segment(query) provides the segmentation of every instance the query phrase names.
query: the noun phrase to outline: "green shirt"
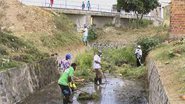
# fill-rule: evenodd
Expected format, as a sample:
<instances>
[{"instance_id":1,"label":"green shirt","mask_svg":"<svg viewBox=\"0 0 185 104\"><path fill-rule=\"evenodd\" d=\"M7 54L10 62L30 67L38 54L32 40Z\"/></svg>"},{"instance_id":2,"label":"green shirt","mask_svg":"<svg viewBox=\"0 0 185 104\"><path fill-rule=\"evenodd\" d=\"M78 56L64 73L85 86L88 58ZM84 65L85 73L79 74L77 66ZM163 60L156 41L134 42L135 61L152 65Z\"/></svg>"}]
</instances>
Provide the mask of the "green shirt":
<instances>
[{"instance_id":1,"label":"green shirt","mask_svg":"<svg viewBox=\"0 0 185 104\"><path fill-rule=\"evenodd\" d=\"M73 77L74 73L74 71L73 67L70 67L63 72L65 73L62 73L58 81L58 84L68 86L68 82L69 84L68 79L69 75L71 77Z\"/></svg>"}]
</instances>

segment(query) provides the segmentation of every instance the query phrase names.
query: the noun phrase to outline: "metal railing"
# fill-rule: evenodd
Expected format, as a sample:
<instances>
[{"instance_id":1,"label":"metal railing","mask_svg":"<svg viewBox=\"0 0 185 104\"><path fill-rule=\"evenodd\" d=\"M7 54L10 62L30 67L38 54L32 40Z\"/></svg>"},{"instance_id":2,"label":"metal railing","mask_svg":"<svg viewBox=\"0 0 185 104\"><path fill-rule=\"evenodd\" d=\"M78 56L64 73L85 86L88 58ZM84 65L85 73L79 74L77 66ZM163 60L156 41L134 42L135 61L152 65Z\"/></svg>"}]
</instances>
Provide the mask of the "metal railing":
<instances>
[{"instance_id":1,"label":"metal railing","mask_svg":"<svg viewBox=\"0 0 185 104\"><path fill-rule=\"evenodd\" d=\"M54 3L52 7L55 8L71 9L78 9L82 10L82 3L80 2L76 2L74 1L70 2L66 0L60 0L56 1L54 0ZM20 0L21 3L28 5L40 6L45 7L50 7L50 0ZM93 4L92 4L91 5L90 11L98 11L102 12L100 11L105 12L112 12L111 5L106 6L108 5ZM88 10L86 7L84 10Z\"/></svg>"},{"instance_id":2,"label":"metal railing","mask_svg":"<svg viewBox=\"0 0 185 104\"><path fill-rule=\"evenodd\" d=\"M54 0L54 4L53 4L52 8L63 9L71 9L82 10L82 2L70 1L70 2L66 0ZM22 3L28 5L40 6L41 7L49 8L51 7L50 4L50 0L18 0ZM117 13L117 11L113 11L110 7L112 7L112 5L105 5L95 4L91 4L91 9L89 11L105 12L113 13ZM129 12L121 11L120 15L123 16L129 16L136 17L136 14L133 12ZM155 17L148 15L144 15L144 17L149 19L151 20L152 18L156 18ZM87 10L87 8L83 9L86 10ZM105 8L106 7L108 8Z\"/></svg>"}]
</instances>

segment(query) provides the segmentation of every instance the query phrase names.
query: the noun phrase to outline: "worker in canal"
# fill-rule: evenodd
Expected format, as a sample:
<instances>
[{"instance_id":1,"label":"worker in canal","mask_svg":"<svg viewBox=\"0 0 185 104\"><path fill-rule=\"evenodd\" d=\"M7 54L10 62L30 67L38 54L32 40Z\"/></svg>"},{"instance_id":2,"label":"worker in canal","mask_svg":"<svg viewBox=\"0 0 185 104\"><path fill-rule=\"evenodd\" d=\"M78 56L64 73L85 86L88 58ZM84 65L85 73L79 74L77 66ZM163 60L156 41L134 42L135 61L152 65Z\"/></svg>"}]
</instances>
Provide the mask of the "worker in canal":
<instances>
[{"instance_id":1,"label":"worker in canal","mask_svg":"<svg viewBox=\"0 0 185 104\"><path fill-rule=\"evenodd\" d=\"M141 61L142 57L142 52L141 47L142 46L138 45L135 51L136 61L136 63L138 67L142 65Z\"/></svg>"},{"instance_id":2,"label":"worker in canal","mask_svg":"<svg viewBox=\"0 0 185 104\"><path fill-rule=\"evenodd\" d=\"M58 83L61 89L61 93L64 95L63 100L63 104L68 104L73 102L70 100L70 95L71 97L72 92L69 85L70 83L74 84L74 79L73 81L74 73L75 69L76 71L76 65L77 67L76 63L72 63L70 67L63 72L65 73L62 73L58 81Z\"/></svg>"},{"instance_id":3,"label":"worker in canal","mask_svg":"<svg viewBox=\"0 0 185 104\"><path fill-rule=\"evenodd\" d=\"M95 54L93 61L93 68L95 72L96 75L94 79L94 83L97 85L102 84L102 78L103 74L101 68L101 58L102 52L100 51L98 51L97 54Z\"/></svg>"}]
</instances>

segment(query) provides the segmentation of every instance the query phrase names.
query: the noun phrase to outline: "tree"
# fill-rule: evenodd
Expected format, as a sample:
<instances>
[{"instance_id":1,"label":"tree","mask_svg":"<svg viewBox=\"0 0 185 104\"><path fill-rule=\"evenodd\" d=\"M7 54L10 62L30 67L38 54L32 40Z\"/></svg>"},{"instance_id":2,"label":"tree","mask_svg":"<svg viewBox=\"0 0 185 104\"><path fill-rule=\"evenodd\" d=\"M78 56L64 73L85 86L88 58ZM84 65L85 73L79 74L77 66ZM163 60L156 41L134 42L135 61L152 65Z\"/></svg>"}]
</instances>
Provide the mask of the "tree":
<instances>
[{"instance_id":1,"label":"tree","mask_svg":"<svg viewBox=\"0 0 185 104\"><path fill-rule=\"evenodd\" d=\"M152 10L158 7L159 5L159 4L158 0L117 0L117 9L120 13L121 10L126 10L124 11L128 12L132 11L135 12L138 21L142 20L144 14L147 14ZM139 17L140 14L140 19Z\"/></svg>"}]
</instances>

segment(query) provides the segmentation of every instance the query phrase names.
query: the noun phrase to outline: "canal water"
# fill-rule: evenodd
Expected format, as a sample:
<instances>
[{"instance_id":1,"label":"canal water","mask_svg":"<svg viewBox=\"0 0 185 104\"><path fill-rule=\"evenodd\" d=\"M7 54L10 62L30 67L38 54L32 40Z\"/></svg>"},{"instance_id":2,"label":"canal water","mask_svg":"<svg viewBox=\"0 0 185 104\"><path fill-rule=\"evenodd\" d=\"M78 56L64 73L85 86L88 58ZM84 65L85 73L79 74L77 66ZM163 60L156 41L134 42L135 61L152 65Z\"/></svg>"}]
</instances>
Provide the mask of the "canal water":
<instances>
[{"instance_id":1,"label":"canal water","mask_svg":"<svg viewBox=\"0 0 185 104\"><path fill-rule=\"evenodd\" d=\"M98 86L94 85L93 82L91 82L87 84L82 88L80 90L82 91L76 91L76 92L73 97L73 104L148 104L147 99L147 93L142 82L138 81L123 80L122 78L117 77L106 74L106 79L105 84ZM24 100L23 102L17 104L62 104L62 98L60 93L60 89L56 82L52 84L50 85L45 87L44 89L40 91L35 93ZM96 92L100 97L99 100L79 101L78 102L77 98L80 92L85 92L92 93Z\"/></svg>"}]
</instances>

